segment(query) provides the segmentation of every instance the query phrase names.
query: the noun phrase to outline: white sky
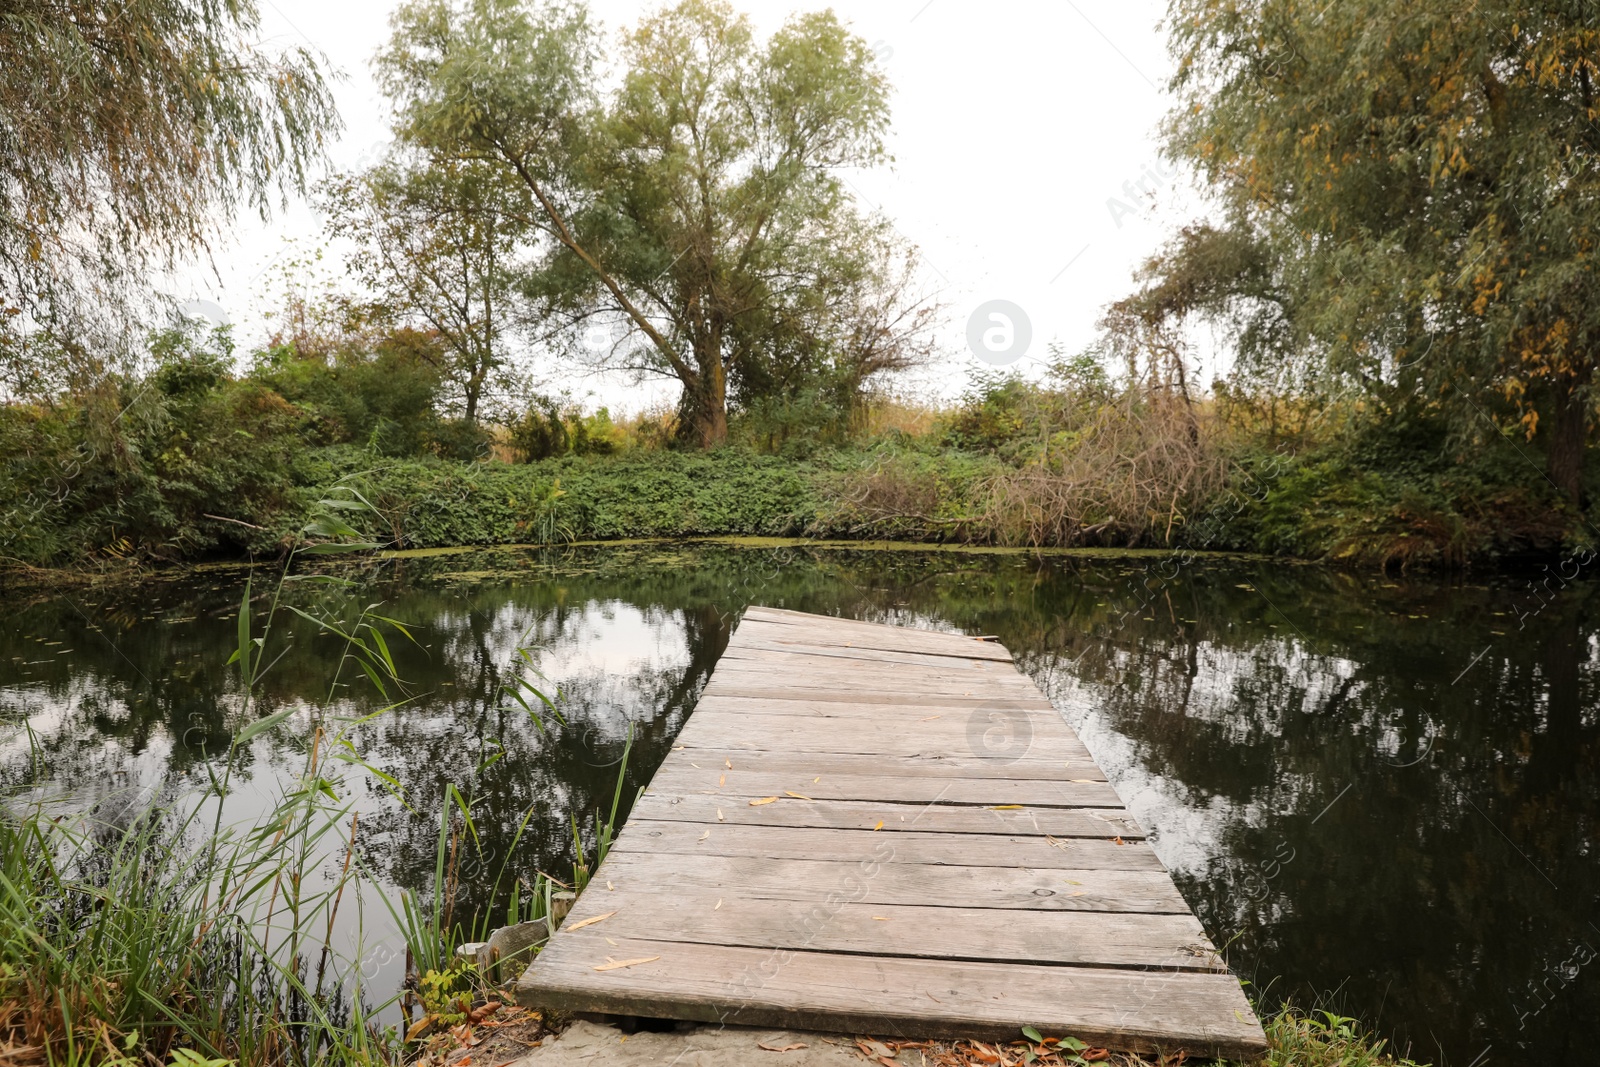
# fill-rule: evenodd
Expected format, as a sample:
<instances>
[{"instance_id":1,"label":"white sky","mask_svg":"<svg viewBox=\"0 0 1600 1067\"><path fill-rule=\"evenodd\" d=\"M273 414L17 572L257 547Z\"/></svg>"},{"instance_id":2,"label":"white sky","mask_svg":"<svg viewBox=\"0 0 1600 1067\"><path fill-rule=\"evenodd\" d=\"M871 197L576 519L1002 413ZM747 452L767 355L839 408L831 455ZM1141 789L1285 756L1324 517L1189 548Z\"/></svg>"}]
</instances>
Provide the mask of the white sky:
<instances>
[{"instance_id":1,"label":"white sky","mask_svg":"<svg viewBox=\"0 0 1600 1067\"><path fill-rule=\"evenodd\" d=\"M1157 177L1156 127L1171 103L1163 87L1171 67L1160 28L1165 0L1068 0L1034 4L1013 0L840 0L831 5L876 50L893 87L892 165L851 179L859 199L883 211L918 247L951 312L940 337L949 354L944 364L911 385L947 396L960 391L969 370L983 368L967 344L967 322L981 303L1003 299L1020 307L1031 321L1033 340L1021 367L1034 366L1052 339L1075 351L1091 341L1102 307L1130 290L1132 271L1188 216L1193 200L1181 183ZM334 169L354 169L381 156L389 135L386 108L371 79L369 60L386 39L393 0L262 0L268 44L314 46L346 77L334 90L347 129L329 153ZM215 250L215 271L195 269L174 283L174 295L220 304L245 347L264 337L272 287L286 260L310 254L321 244L320 221L309 205L299 204L267 225L241 218L233 244ZM676 394L675 386L594 377L575 365L535 367L555 386L626 412ZM779 26L790 13L825 6L784 0L733 0L766 33ZM632 0L591 0L594 13L611 33L660 5ZM337 276L336 253L322 267ZM1135 210L1112 212L1112 198Z\"/></svg>"}]
</instances>

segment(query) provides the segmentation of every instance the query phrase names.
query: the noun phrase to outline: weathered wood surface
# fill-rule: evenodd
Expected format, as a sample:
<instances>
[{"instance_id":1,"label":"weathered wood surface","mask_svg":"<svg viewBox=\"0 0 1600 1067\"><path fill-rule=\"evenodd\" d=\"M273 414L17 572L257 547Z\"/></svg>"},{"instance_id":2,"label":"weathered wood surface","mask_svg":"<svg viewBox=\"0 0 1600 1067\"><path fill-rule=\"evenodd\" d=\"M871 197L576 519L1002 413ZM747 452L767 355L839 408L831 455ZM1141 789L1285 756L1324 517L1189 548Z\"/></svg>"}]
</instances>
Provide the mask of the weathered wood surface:
<instances>
[{"instance_id":1,"label":"weathered wood surface","mask_svg":"<svg viewBox=\"0 0 1600 1067\"><path fill-rule=\"evenodd\" d=\"M571 916L519 981L518 996L529 1005L570 1010L913 1037L1015 1038L1022 1026L1122 1049L1249 1057L1265 1048L1265 1037L1245 998L1132 818L1074 733L998 644L968 637L752 607L744 617L699 704Z\"/></svg>"}]
</instances>

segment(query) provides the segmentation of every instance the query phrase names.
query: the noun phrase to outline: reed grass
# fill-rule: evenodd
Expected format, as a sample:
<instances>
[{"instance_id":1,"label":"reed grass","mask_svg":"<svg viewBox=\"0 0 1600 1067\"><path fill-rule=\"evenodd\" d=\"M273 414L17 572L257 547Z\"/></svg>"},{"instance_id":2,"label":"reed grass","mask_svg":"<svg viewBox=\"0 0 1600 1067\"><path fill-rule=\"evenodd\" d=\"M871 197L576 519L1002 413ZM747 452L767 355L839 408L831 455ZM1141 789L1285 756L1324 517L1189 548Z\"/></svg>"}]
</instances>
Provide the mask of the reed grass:
<instances>
[{"instance_id":1,"label":"reed grass","mask_svg":"<svg viewBox=\"0 0 1600 1067\"><path fill-rule=\"evenodd\" d=\"M405 1035L378 1018L425 985L472 993L484 980L456 958L456 947L501 923L548 916L555 884L545 875L523 887L507 870L515 840L494 879L492 900L509 900L503 911L455 915L457 888L478 840L469 799L451 784L444 799L433 885L426 895L404 892L391 907L409 959L407 988L373 990L362 984L360 936L353 950L336 932L341 908L355 908L361 883L373 877L360 861L360 821L346 777L371 775L404 800L400 782L362 759L355 744L358 728L408 702L390 645L411 638L404 624L366 606L349 619L337 609L289 605L283 593L297 582L348 588L343 580L293 574L293 558L374 547L349 522L372 513L359 491L351 487L323 502L258 613L248 585L239 613L237 646L230 661L239 670L240 724L227 750L206 764L202 787L111 820L95 809L65 819L39 802L0 807L0 1059L9 1067L260 1067L400 1063L406 1055ZM265 814L244 824L228 820L227 802L248 748L269 731L293 740L297 709L262 710L255 699L282 650L275 624L288 611L343 642L325 706L304 717L304 762L297 776L283 783ZM334 695L358 678L378 696L379 710L359 717L337 716ZM555 705L525 679L506 697L525 708L536 727ZM611 843L622 789L621 776L609 819L595 818L601 858ZM573 882L581 889L589 870L574 817L578 859Z\"/></svg>"}]
</instances>

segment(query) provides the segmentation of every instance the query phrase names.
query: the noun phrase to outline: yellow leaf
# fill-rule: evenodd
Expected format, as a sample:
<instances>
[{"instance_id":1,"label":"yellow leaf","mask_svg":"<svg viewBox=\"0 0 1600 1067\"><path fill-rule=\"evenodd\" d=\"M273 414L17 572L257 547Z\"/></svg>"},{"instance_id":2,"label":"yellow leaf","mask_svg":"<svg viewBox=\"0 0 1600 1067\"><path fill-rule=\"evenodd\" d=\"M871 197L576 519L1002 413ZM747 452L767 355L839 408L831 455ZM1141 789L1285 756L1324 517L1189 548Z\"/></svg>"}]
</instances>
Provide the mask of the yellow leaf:
<instances>
[{"instance_id":1,"label":"yellow leaf","mask_svg":"<svg viewBox=\"0 0 1600 1067\"><path fill-rule=\"evenodd\" d=\"M594 967L595 971L607 971L615 969L630 967L658 960L662 957L658 956L652 956L620 961L608 960L608 962Z\"/></svg>"},{"instance_id":2,"label":"yellow leaf","mask_svg":"<svg viewBox=\"0 0 1600 1067\"><path fill-rule=\"evenodd\" d=\"M732 768L731 760L725 758L725 767L731 771Z\"/></svg>"},{"instance_id":3,"label":"yellow leaf","mask_svg":"<svg viewBox=\"0 0 1600 1067\"><path fill-rule=\"evenodd\" d=\"M1022 810L1023 806L1018 804L1005 804L1003 805L996 805L988 807L986 810L1002 811L1017 810Z\"/></svg>"},{"instance_id":4,"label":"yellow leaf","mask_svg":"<svg viewBox=\"0 0 1600 1067\"><path fill-rule=\"evenodd\" d=\"M725 821L724 812L719 808L717 811L717 817L719 822Z\"/></svg>"},{"instance_id":5,"label":"yellow leaf","mask_svg":"<svg viewBox=\"0 0 1600 1067\"><path fill-rule=\"evenodd\" d=\"M809 801L814 798L790 791L785 791L786 795L795 798Z\"/></svg>"},{"instance_id":6,"label":"yellow leaf","mask_svg":"<svg viewBox=\"0 0 1600 1067\"><path fill-rule=\"evenodd\" d=\"M570 925L565 928L570 932L598 923L616 914L615 910L598 916L592 917Z\"/></svg>"},{"instance_id":7,"label":"yellow leaf","mask_svg":"<svg viewBox=\"0 0 1600 1067\"><path fill-rule=\"evenodd\" d=\"M874 831L880 830L884 824L883 820L880 819L874 827Z\"/></svg>"},{"instance_id":8,"label":"yellow leaf","mask_svg":"<svg viewBox=\"0 0 1600 1067\"><path fill-rule=\"evenodd\" d=\"M759 806L772 803L776 801L779 797L772 796L751 800L748 806Z\"/></svg>"}]
</instances>

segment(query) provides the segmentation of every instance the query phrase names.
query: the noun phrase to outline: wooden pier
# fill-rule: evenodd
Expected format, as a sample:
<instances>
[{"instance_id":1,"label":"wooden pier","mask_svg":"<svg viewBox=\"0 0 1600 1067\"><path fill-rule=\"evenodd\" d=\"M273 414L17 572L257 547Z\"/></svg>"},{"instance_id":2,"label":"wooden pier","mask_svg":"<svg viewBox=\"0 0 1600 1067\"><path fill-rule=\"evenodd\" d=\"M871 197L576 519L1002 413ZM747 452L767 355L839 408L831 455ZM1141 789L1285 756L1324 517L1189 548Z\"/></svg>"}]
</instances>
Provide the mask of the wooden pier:
<instances>
[{"instance_id":1,"label":"wooden pier","mask_svg":"<svg viewBox=\"0 0 1600 1067\"><path fill-rule=\"evenodd\" d=\"M518 984L519 999L531 1007L913 1038L1017 1039L1023 1026L1116 1049L1247 1057L1265 1049L1264 1033L1243 995L1136 824L1072 730L1000 645L988 640L753 607L741 622L695 710L582 898Z\"/></svg>"}]
</instances>

